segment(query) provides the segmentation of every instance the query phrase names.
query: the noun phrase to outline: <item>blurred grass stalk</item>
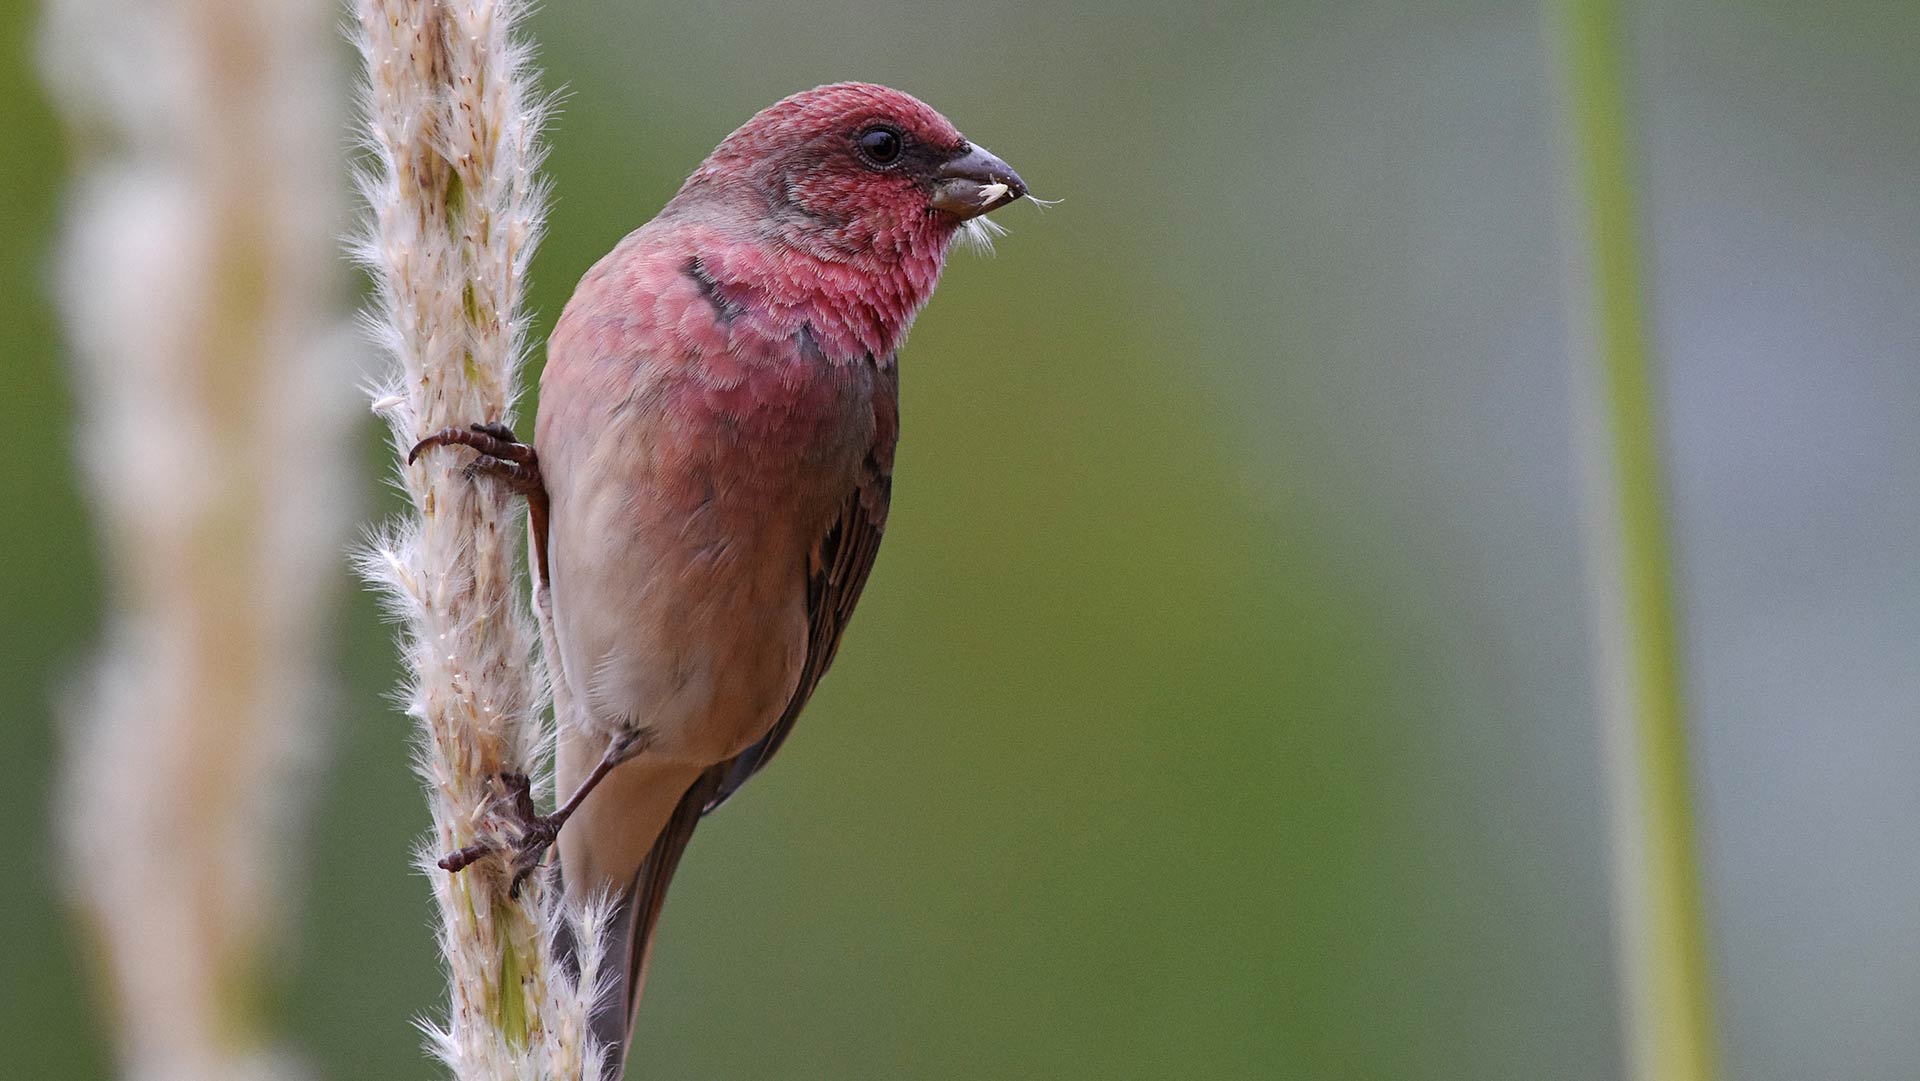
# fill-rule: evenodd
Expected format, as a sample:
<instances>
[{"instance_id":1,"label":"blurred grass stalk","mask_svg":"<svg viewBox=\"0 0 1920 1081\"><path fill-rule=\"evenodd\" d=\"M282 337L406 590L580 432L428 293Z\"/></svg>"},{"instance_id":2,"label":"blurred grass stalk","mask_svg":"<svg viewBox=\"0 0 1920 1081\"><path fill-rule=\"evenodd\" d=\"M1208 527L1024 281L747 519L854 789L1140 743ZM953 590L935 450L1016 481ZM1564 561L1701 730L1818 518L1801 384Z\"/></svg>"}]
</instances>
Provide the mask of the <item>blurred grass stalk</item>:
<instances>
[{"instance_id":1,"label":"blurred grass stalk","mask_svg":"<svg viewBox=\"0 0 1920 1081\"><path fill-rule=\"evenodd\" d=\"M587 1036L591 992L596 989L598 927L578 927L582 975L577 985L563 969L554 941L562 918L560 894L541 873L514 899L506 860L490 857L453 876L434 866L436 856L482 841L506 844L493 811L503 773L534 774L542 756L544 679L533 663L531 625L515 560L520 515L505 485L466 474L474 455L461 448L434 449L409 466L404 457L418 439L444 428L511 420L525 344L525 273L537 242L545 200L538 174L543 105L534 95L528 48L515 37L524 6L516 0L357 0L358 41L365 64L364 106L373 167L359 178L371 218L357 251L377 287L368 322L395 363L388 384L377 391L375 408L388 418L415 514L375 541L364 568L383 585L404 629L409 711L421 728L420 766L435 829L420 863L434 890L451 993L447 1023L424 1025L432 1048L460 1081L595 1080L601 1074L600 1053Z\"/></svg>"},{"instance_id":2,"label":"blurred grass stalk","mask_svg":"<svg viewBox=\"0 0 1920 1081\"><path fill-rule=\"evenodd\" d=\"M44 76L67 121L76 164L56 278L82 411L79 452L102 533L111 598L104 645L91 681L75 699L60 811L65 858L109 991L123 1072L142 1079L280 1078L299 1073L268 1030L263 996L289 900L286 851L295 847L323 710L320 649L350 500L348 363L334 235L340 204L337 94L328 68L333 14L324 0L61 0L47 5L41 57Z\"/></svg>"},{"instance_id":3,"label":"blurred grass stalk","mask_svg":"<svg viewBox=\"0 0 1920 1081\"><path fill-rule=\"evenodd\" d=\"M1554 5L1582 253L1578 274L1597 364L1587 408L1589 518L1599 695L1608 763L1618 962L1630 1075L1640 1081L1713 1081L1719 1067L1689 763L1662 469L1662 452L1643 285L1636 181L1626 95L1625 22L1615 0L1560 0Z\"/></svg>"}]
</instances>

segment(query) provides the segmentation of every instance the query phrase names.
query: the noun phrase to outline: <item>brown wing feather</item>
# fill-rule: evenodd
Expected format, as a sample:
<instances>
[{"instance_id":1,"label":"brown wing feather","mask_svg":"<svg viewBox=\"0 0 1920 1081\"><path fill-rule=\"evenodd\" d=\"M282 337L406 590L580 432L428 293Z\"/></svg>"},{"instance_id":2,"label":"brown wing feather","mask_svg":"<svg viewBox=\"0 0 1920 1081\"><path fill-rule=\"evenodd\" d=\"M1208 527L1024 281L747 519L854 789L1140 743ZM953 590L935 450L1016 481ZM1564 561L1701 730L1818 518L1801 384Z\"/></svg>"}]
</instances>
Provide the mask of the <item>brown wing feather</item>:
<instances>
[{"instance_id":1,"label":"brown wing feather","mask_svg":"<svg viewBox=\"0 0 1920 1081\"><path fill-rule=\"evenodd\" d=\"M811 561L807 593L809 628L807 650L798 683L783 713L764 738L722 766L722 781L702 813L709 813L726 801L771 759L791 731L806 703L833 661L840 640L873 566L889 512L894 447L897 436L897 372L890 362L877 368L874 397L875 437L862 480L848 498Z\"/></svg>"},{"instance_id":2,"label":"brown wing feather","mask_svg":"<svg viewBox=\"0 0 1920 1081\"><path fill-rule=\"evenodd\" d=\"M736 757L704 771L683 796L638 871L629 893L623 900L627 952L624 991L617 1013L608 1007L596 1012L595 1036L609 1048L615 1064L614 1077L620 1076L618 1065L633 1027L651 953L651 941L673 874L701 817L720 805L769 760L788 734L818 681L830 665L839 640L873 564L886 516L890 478L878 474L854 493L821 546L820 557L808 583L807 601L810 618L807 653L797 687L778 721L764 738Z\"/></svg>"},{"instance_id":3,"label":"brown wing feather","mask_svg":"<svg viewBox=\"0 0 1920 1081\"><path fill-rule=\"evenodd\" d=\"M671 879L700 818L726 800L774 755L832 661L842 634L871 571L888 515L894 446L897 436L897 377L891 363L877 366L874 398L875 438L861 481L847 499L810 562L806 599L809 618L807 650L798 682L783 713L766 736L738 756L704 771L685 793L645 859L622 903L626 952L625 992L617 1009L610 1002L595 1013L594 1033L610 1050L613 1077L617 1077L631 1031L650 959L651 942Z\"/></svg>"}]
</instances>

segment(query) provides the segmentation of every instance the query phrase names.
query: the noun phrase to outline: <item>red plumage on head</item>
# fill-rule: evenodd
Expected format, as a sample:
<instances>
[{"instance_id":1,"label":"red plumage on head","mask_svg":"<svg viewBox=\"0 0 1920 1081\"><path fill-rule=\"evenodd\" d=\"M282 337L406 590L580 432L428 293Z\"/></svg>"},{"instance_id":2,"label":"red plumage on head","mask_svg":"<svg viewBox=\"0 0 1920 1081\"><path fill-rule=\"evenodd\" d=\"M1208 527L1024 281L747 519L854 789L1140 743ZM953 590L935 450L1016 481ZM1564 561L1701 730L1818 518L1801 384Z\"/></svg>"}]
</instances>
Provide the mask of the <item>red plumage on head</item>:
<instances>
[{"instance_id":1,"label":"red plumage on head","mask_svg":"<svg viewBox=\"0 0 1920 1081\"><path fill-rule=\"evenodd\" d=\"M966 140L943 115L908 93L869 83L839 83L798 93L767 107L729 135L687 180L661 217L723 228L741 243L722 259L735 279L750 280L756 292L779 304L819 309L822 333L881 355L891 353L936 284L960 220L928 210L925 173L913 168L915 154L932 164L967 148ZM882 170L862 158L858 137L880 127L898 133L904 144L902 166Z\"/></svg>"},{"instance_id":2,"label":"red plumage on head","mask_svg":"<svg viewBox=\"0 0 1920 1081\"><path fill-rule=\"evenodd\" d=\"M701 173L714 166L748 171L762 161L819 139L862 129L869 123L891 123L934 147L951 151L963 146L965 139L944 115L910 94L877 84L848 82L825 85L791 95L761 110L722 141L701 169Z\"/></svg>"}]
</instances>

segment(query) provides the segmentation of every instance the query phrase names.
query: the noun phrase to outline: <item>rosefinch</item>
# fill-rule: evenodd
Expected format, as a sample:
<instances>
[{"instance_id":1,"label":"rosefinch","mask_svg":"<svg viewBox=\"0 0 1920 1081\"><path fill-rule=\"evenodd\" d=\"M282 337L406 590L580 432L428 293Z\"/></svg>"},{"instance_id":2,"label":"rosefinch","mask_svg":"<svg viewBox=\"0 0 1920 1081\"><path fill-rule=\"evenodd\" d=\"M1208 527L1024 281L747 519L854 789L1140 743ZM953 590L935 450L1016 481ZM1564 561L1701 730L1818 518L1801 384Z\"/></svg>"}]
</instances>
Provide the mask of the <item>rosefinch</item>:
<instances>
[{"instance_id":1,"label":"rosefinch","mask_svg":"<svg viewBox=\"0 0 1920 1081\"><path fill-rule=\"evenodd\" d=\"M521 867L557 835L565 890L575 898L610 892L623 908L624 985L594 1026L622 1057L667 885L700 817L723 802L776 753L830 662L870 570L887 517L897 419L895 351L937 282L954 235L971 220L1027 194L1016 173L914 97L877 85L846 83L799 93L763 110L719 145L654 220L628 236L584 276L550 339L533 450L499 429L441 432L421 444L465 443L530 495L538 571L546 583L558 649L552 672L568 714L560 718L557 781L572 796L551 817L529 821Z\"/></svg>"}]
</instances>

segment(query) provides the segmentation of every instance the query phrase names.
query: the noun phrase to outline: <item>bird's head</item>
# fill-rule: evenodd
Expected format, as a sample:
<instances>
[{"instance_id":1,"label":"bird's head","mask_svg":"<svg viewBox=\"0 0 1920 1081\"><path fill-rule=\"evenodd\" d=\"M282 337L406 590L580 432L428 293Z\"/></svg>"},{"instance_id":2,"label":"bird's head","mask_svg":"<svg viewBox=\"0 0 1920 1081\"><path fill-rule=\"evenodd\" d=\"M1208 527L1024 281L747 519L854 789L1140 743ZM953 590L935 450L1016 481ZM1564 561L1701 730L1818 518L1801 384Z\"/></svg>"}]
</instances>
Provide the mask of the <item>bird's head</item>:
<instances>
[{"instance_id":1,"label":"bird's head","mask_svg":"<svg viewBox=\"0 0 1920 1081\"><path fill-rule=\"evenodd\" d=\"M1027 194L1025 183L1004 161L970 142L940 113L909 94L874 84L840 83L801 92L767 107L726 138L688 180L676 202L691 200L727 208L788 246L832 261L942 258L955 233L968 223Z\"/></svg>"}]
</instances>

